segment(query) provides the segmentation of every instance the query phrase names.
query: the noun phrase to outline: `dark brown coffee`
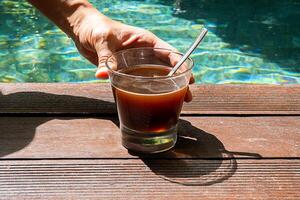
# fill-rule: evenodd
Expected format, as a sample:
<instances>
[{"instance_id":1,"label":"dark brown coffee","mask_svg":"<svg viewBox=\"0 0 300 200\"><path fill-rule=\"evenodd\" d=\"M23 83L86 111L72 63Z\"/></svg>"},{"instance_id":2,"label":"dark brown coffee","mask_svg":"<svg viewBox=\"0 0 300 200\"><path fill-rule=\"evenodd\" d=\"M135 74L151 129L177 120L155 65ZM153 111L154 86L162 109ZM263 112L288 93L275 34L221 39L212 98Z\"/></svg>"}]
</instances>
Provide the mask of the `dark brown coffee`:
<instances>
[{"instance_id":1,"label":"dark brown coffee","mask_svg":"<svg viewBox=\"0 0 300 200\"><path fill-rule=\"evenodd\" d=\"M119 117L122 125L127 129L138 131L144 133L158 133L163 132L175 127L177 123L187 89L187 87L175 89L174 91L160 93L155 91L149 92L149 84L153 90L154 90L164 83L158 81L150 84L145 83L145 90L142 86L135 92L130 92L134 90L134 82L122 89L112 86L113 88L114 96L118 107ZM170 69L168 66L143 66L127 68L120 72L131 75L147 77L154 77L165 76L169 73ZM172 82L167 83L172 85ZM128 87L128 90L125 88ZM171 87L175 87L176 85Z\"/></svg>"}]
</instances>

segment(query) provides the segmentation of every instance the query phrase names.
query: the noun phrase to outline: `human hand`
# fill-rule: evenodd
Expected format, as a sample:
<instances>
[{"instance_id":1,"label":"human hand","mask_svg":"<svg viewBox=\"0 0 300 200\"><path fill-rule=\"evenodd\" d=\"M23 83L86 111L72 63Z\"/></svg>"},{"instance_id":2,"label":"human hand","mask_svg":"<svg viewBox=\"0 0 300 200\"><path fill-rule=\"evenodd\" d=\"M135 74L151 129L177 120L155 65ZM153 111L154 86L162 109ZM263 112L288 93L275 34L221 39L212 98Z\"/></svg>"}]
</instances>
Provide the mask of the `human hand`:
<instances>
[{"instance_id":1,"label":"human hand","mask_svg":"<svg viewBox=\"0 0 300 200\"><path fill-rule=\"evenodd\" d=\"M131 26L112 20L103 15L94 8L90 8L80 12L81 16L77 16L77 19L81 19L73 27L74 36L72 37L80 53L92 63L98 66L96 74L97 78L105 79L108 78L107 68L105 66L105 62L108 57L112 55L112 53L125 49L137 47L145 47L162 48L176 50L176 49L150 32L144 29ZM190 91L188 91L184 100L188 102L192 100L192 95ZM194 79L192 76L190 83L194 83Z\"/></svg>"}]
</instances>

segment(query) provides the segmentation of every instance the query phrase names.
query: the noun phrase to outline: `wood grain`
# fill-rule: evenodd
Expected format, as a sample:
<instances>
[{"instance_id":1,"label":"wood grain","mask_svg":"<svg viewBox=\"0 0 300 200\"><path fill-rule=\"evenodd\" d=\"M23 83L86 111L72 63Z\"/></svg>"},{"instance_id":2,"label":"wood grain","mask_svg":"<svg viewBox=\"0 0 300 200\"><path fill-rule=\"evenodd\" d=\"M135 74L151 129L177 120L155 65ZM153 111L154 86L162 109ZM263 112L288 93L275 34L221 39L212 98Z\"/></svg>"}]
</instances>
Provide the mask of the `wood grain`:
<instances>
[{"instance_id":1,"label":"wood grain","mask_svg":"<svg viewBox=\"0 0 300 200\"><path fill-rule=\"evenodd\" d=\"M137 159L123 160L101 160L75 160L54 160L49 161L45 160L37 161L0 161L0 199L169 199L179 200L184 199L300 199L300 160L212 160L191 159L175 160L149 160L145 161Z\"/></svg>"},{"instance_id":2,"label":"wood grain","mask_svg":"<svg viewBox=\"0 0 300 200\"><path fill-rule=\"evenodd\" d=\"M175 149L166 153L155 156L162 158L226 158L230 157L241 158L292 157L296 158L300 156L300 117L296 116L282 116L280 117L270 116L268 117L185 117L181 118L179 129L180 137ZM136 155L129 154L126 149L121 146L121 136L118 127L118 122L113 118L49 117L2 117L0 120L0 155L1 159L18 159L33 158L37 159L56 158L136 158Z\"/></svg>"},{"instance_id":3,"label":"wood grain","mask_svg":"<svg viewBox=\"0 0 300 200\"><path fill-rule=\"evenodd\" d=\"M151 156L130 154L121 144L121 138L116 117L116 110L109 84L26 84L0 84L0 199L168 199L300 199L300 85L195 85L190 87L194 95L194 100L183 107L183 113L198 116L185 116L180 119L179 138L175 148L165 153ZM67 118L56 114L67 114ZM214 114L229 115L221 117ZM244 116L253 114L259 116ZM229 116L238 114L242 116Z\"/></svg>"},{"instance_id":4,"label":"wood grain","mask_svg":"<svg viewBox=\"0 0 300 200\"><path fill-rule=\"evenodd\" d=\"M69 83L65 84L59 83L48 83L50 84L38 83L6 84L0 82L0 113L63 113L108 114L115 114L116 110L110 86L106 83L90 84L75 84ZM190 103L184 105L182 113L185 114L238 114L242 115L257 114L263 114L300 115L300 85L193 85L190 87L195 99Z\"/></svg>"}]
</instances>

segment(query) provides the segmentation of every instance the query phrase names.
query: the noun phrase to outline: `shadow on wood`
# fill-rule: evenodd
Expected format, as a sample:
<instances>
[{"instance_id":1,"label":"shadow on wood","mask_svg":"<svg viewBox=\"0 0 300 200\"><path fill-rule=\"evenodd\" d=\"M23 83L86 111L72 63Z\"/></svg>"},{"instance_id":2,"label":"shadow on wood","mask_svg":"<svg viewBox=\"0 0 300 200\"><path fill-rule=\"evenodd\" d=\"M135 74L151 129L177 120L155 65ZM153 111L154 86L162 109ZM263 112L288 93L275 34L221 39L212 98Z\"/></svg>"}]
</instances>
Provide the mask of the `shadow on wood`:
<instances>
[{"instance_id":1,"label":"shadow on wood","mask_svg":"<svg viewBox=\"0 0 300 200\"><path fill-rule=\"evenodd\" d=\"M28 146L35 136L36 128L42 124L46 123L48 121L55 119L55 113L51 114L50 117L42 117L46 115L41 114L43 113L37 114L32 113L28 114L17 114L9 113L4 115L6 120L0 120L0 158L18 151ZM93 108L89 109L99 109L103 108L103 104L108 106L103 109L112 109L115 107L114 103L104 101L96 99L75 96L65 95L59 95L47 93L39 92L19 92L6 95L0 94L0 109L4 106L1 102L8 102L12 98L15 102L17 98L20 108L26 108L26 105L22 104L22 102L33 102L46 101L53 102L54 105L59 105L63 109L67 110L68 108L81 107L85 108L87 104L88 105ZM81 118L76 115L69 115L68 120L76 118ZM118 125L117 119L113 121L111 117L111 121L117 125ZM34 120L28 117L29 116L34 117ZM15 117L19 117L17 121ZM102 117L97 115L97 118ZM54 111L57 108L53 108ZM97 106L102 105L99 107Z\"/></svg>"},{"instance_id":2,"label":"shadow on wood","mask_svg":"<svg viewBox=\"0 0 300 200\"><path fill-rule=\"evenodd\" d=\"M106 90L104 91L92 90L93 86L80 87L79 83L77 87L70 84L66 86L65 85L53 86L47 85L36 88L28 86L28 90L32 90L34 89L43 91L26 91L27 88L21 88L22 92L15 92L15 90L19 89L17 85L11 88L5 85L1 88L0 84L0 113L13 113L22 113L26 114L30 113L51 114L88 114L116 114L116 107L113 98L111 97L112 93L111 91L106 91L108 86L105 86ZM56 87L66 87L64 90Z\"/></svg>"},{"instance_id":3,"label":"shadow on wood","mask_svg":"<svg viewBox=\"0 0 300 200\"><path fill-rule=\"evenodd\" d=\"M231 177L237 169L237 162L234 155L247 155L248 157L261 158L260 154L244 152L230 152L226 150L222 142L213 135L206 132L195 127L189 122L184 120L180 120L179 125L179 137L175 148L167 152L156 155L146 156L141 156L144 162L154 173L167 180L176 183L184 185L210 185L221 182Z\"/></svg>"},{"instance_id":4,"label":"shadow on wood","mask_svg":"<svg viewBox=\"0 0 300 200\"><path fill-rule=\"evenodd\" d=\"M35 134L35 130L37 126L46 122L48 120L43 120L43 118L39 118L39 120L35 120L32 124L32 120L28 120L25 116L22 121L18 120L16 121L14 117L7 117L6 120L0 120L0 158L12 153L16 152L26 147L33 139Z\"/></svg>"}]
</instances>

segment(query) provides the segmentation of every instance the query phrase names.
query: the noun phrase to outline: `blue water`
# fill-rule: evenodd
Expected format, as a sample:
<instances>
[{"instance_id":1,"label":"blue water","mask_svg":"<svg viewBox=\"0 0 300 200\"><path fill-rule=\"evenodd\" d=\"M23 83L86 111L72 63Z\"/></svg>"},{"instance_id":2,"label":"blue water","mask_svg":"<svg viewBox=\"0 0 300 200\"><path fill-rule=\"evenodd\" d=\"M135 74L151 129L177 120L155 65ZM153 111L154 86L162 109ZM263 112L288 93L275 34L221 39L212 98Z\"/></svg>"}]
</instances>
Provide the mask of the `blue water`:
<instances>
[{"instance_id":1,"label":"blue water","mask_svg":"<svg viewBox=\"0 0 300 200\"><path fill-rule=\"evenodd\" d=\"M92 2L101 12L110 17L128 24L145 28L153 32L183 52L194 39L203 25L209 29L209 33L205 40L192 56L196 64L193 70L197 83L256 83L287 84L300 83L300 0L287 0L283 1L275 0L245 0L241 1L235 0L147 0L141 1L93 0ZM0 82L98 82L94 77L95 67L79 55L72 41L61 31L25 1L1 0L0 7Z\"/></svg>"}]
</instances>

